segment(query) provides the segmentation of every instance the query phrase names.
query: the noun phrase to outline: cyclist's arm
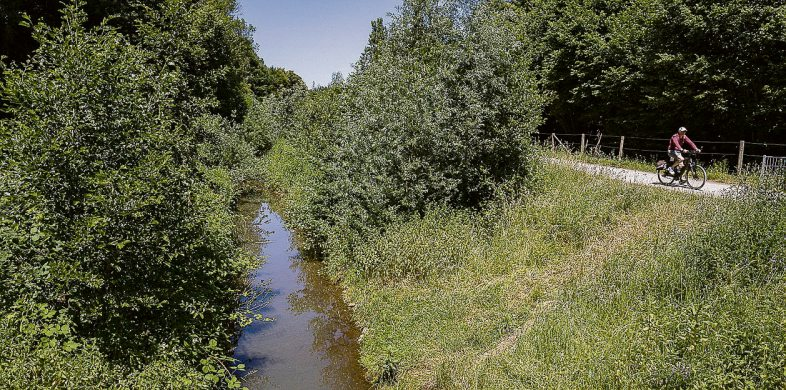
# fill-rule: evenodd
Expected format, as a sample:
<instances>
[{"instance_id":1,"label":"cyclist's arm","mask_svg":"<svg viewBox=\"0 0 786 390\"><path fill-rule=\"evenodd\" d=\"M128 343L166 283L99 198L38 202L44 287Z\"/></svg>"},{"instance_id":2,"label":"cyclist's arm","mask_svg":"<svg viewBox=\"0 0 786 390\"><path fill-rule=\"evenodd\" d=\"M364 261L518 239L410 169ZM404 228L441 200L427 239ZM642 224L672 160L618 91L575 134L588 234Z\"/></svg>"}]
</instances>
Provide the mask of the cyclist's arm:
<instances>
[{"instance_id":1,"label":"cyclist's arm","mask_svg":"<svg viewBox=\"0 0 786 390\"><path fill-rule=\"evenodd\" d=\"M690 147L695 151L699 149L692 141L691 139L686 136L685 139Z\"/></svg>"}]
</instances>

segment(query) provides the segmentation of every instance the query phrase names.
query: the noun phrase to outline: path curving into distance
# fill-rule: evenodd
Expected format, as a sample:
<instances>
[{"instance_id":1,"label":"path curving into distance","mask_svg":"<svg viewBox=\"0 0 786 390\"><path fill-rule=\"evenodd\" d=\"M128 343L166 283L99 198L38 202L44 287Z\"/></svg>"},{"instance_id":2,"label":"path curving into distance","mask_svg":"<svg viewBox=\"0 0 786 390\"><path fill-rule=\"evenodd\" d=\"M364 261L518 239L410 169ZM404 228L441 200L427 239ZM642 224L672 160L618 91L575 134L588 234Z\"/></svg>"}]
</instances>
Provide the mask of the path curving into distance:
<instances>
[{"instance_id":1,"label":"path curving into distance","mask_svg":"<svg viewBox=\"0 0 786 390\"><path fill-rule=\"evenodd\" d=\"M602 175L631 183L652 186L669 190L705 195L716 196L722 196L730 193L734 191L735 186L711 181L708 180L703 188L699 190L695 190L683 185L674 184L672 185L664 185L659 182L654 167L651 172L645 172L634 170L592 164L575 161L552 158L546 158L545 161L553 164L557 164L570 167L593 174Z\"/></svg>"}]
</instances>

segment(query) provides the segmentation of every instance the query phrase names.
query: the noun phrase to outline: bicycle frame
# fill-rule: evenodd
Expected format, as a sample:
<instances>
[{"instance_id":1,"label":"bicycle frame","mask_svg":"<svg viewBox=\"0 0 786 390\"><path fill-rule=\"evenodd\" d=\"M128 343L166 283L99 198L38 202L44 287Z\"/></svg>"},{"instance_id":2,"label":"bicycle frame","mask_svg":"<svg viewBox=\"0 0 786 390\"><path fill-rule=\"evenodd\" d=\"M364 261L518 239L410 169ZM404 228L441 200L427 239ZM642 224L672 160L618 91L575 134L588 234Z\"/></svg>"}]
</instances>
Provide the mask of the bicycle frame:
<instances>
[{"instance_id":1,"label":"bicycle frame","mask_svg":"<svg viewBox=\"0 0 786 390\"><path fill-rule=\"evenodd\" d=\"M671 185L673 181L677 180L681 184L686 183L690 188L697 189L701 189L706 182L706 171L699 165L696 156L701 152L689 152L685 151L683 155L684 159L679 174L674 176L664 173L667 168L673 164L673 158L669 161L661 160L656 164L656 171L660 182L665 185Z\"/></svg>"}]
</instances>

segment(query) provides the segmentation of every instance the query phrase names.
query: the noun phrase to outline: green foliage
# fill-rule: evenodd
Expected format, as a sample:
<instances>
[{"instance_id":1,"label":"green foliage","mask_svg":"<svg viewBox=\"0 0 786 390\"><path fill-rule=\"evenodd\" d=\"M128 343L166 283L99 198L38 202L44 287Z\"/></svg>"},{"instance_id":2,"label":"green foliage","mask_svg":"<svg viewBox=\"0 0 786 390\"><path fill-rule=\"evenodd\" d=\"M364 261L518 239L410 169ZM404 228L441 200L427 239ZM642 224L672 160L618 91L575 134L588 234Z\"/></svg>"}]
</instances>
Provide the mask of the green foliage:
<instances>
[{"instance_id":1,"label":"green foliage","mask_svg":"<svg viewBox=\"0 0 786 390\"><path fill-rule=\"evenodd\" d=\"M261 159L255 154L255 133L249 131L247 126L214 114L207 114L197 118L193 122L192 130L198 139L197 148L200 163L206 167L206 179L213 184L211 188L217 192L228 191L224 196L225 204L232 204L241 194L251 191L259 186L262 180L260 169Z\"/></svg>"},{"instance_id":2,"label":"green foliage","mask_svg":"<svg viewBox=\"0 0 786 390\"><path fill-rule=\"evenodd\" d=\"M316 173L315 180L308 181L310 195L297 211L289 211L290 218L304 233L307 247L319 246L341 256L349 254L354 246L401 216L424 215L428 209L441 204L456 207L478 208L492 197L502 183L515 182L523 185L532 177L534 148L530 144L529 135L540 122L541 107L545 102L528 70L529 54L512 33L514 12L496 3L482 6L428 0L406 2L388 27L376 26L366 56L346 81L337 76L332 84L302 96L290 94L276 98L291 115L284 115L272 98L265 101L270 139L283 136L288 145L299 150Z\"/></svg>"},{"instance_id":3,"label":"green foliage","mask_svg":"<svg viewBox=\"0 0 786 390\"><path fill-rule=\"evenodd\" d=\"M471 22L463 25L451 15L457 10L432 2L406 2L399 20L395 20L390 29L390 39L378 47L376 60L364 71L351 78L345 93L349 122L345 132L339 135L340 148L336 152L334 160L328 161L328 174L336 184L355 192L353 203L368 204L369 218L384 221L388 212L423 212L427 204L438 202L473 207L490 197L496 184L516 176L526 177L528 173L528 159L533 152L528 146L528 134L539 122L541 100L532 81L523 70L526 65L515 50L517 45L502 17L480 8ZM348 165L357 168L352 170L343 169ZM370 186L369 177L377 182Z\"/></svg>"},{"instance_id":4,"label":"green foliage","mask_svg":"<svg viewBox=\"0 0 786 390\"><path fill-rule=\"evenodd\" d=\"M86 26L96 26L106 23L118 29L126 38L152 52L158 64L177 70L184 74L188 87L178 99L190 104L180 108L192 114L208 107L211 112L241 120L251 103L253 95L264 96L284 88L304 85L299 76L288 70L267 67L257 54L251 36L253 28L237 16L238 6L236 0L173 0L161 1L139 0L127 1L93 0L81 5L87 15ZM0 5L0 28L4 32L0 38L0 58L6 56L13 61L24 61L38 47L29 27L20 25L26 14L33 20L56 26L61 20L60 10L64 4L58 1L23 1L9 0Z\"/></svg>"},{"instance_id":5,"label":"green foliage","mask_svg":"<svg viewBox=\"0 0 786 390\"><path fill-rule=\"evenodd\" d=\"M382 18L377 18L371 22L372 30L369 37L367 45L355 66L356 71L361 73L373 62L377 55L380 45L382 45L388 37L388 33L387 29L384 25L384 22Z\"/></svg>"},{"instance_id":6,"label":"green foliage","mask_svg":"<svg viewBox=\"0 0 786 390\"><path fill-rule=\"evenodd\" d=\"M251 82L251 86L254 93L257 97L261 97L269 95L282 90L302 88L307 87L301 77L292 71L281 68L273 67L265 67L261 62L253 74Z\"/></svg>"},{"instance_id":7,"label":"green foliage","mask_svg":"<svg viewBox=\"0 0 786 390\"><path fill-rule=\"evenodd\" d=\"M695 300L679 306L666 305L646 308L652 313L644 322L643 344L637 356L647 373L646 384L651 387L668 388L702 387L707 388L780 388L786 384L786 324L783 320L786 316L786 306L782 300L783 282L764 288L737 288L721 284L722 290L701 300Z\"/></svg>"},{"instance_id":8,"label":"green foliage","mask_svg":"<svg viewBox=\"0 0 786 390\"><path fill-rule=\"evenodd\" d=\"M160 63L179 70L185 75L188 87L183 98L194 99L199 106L204 106L225 117L235 116L242 119L251 102L252 92L248 80L256 58L250 37L251 29L244 21L233 16L237 8L236 0L168 0L144 7L144 17L138 21L136 38L141 46L157 55Z\"/></svg>"},{"instance_id":9,"label":"green foliage","mask_svg":"<svg viewBox=\"0 0 786 390\"><path fill-rule=\"evenodd\" d=\"M203 373L194 371L189 365L173 356L160 356L140 370L131 370L126 367L111 364L96 345L74 334L73 324L63 310L58 312L43 304L32 305L21 298L9 311L0 313L0 350L4 359L0 359L0 381L6 388L50 388L67 389L100 388L112 389L147 388L207 389L213 387L213 382ZM232 382L228 372L221 376Z\"/></svg>"},{"instance_id":10,"label":"green foliage","mask_svg":"<svg viewBox=\"0 0 786 390\"><path fill-rule=\"evenodd\" d=\"M19 0L7 0L0 3L0 31L4 31L0 37L0 58L5 57L9 60L18 61L22 61L36 48L36 43L30 34L30 29L20 25L24 20L25 14L37 20L43 20L50 23L56 21L60 15L58 11L60 7L60 3L56 2L46 2Z\"/></svg>"},{"instance_id":11,"label":"green foliage","mask_svg":"<svg viewBox=\"0 0 786 390\"><path fill-rule=\"evenodd\" d=\"M783 21L784 5L779 1L737 1L715 2L699 0L572 1L541 0L518 2L523 15L522 32L541 53L536 67L542 75L543 86L557 95L548 111L554 125L569 133L599 130L614 134L661 134L682 125L692 128L699 139L739 139L778 140L783 138L783 115L780 109L784 95L783 61L786 25Z\"/></svg>"},{"instance_id":12,"label":"green foliage","mask_svg":"<svg viewBox=\"0 0 786 390\"><path fill-rule=\"evenodd\" d=\"M250 256L240 251L231 229L234 217L229 208L245 175L241 169L254 159L239 127L217 116L189 117L194 107L181 98L190 90L189 75L156 63L158 55L128 41L126 37L105 25L85 30L86 15L74 4L65 8L62 28L35 25L35 35L41 46L26 64L5 68L2 95L9 104L9 119L0 121L0 300L3 340L0 348L3 382L29 386L78 388L84 385L114 387L207 387L220 382L230 387L238 385L222 356L232 342L231 327L239 317L240 278L255 264Z\"/></svg>"},{"instance_id":13,"label":"green foliage","mask_svg":"<svg viewBox=\"0 0 786 390\"><path fill-rule=\"evenodd\" d=\"M243 129L245 136L257 155L262 155L269 150L278 139L290 134L296 126L306 126L305 122L296 124L296 116L300 110L300 104L307 94L305 89L300 88L286 89L272 95L255 99L243 124ZM303 135L301 139L307 140L310 138Z\"/></svg>"}]
</instances>

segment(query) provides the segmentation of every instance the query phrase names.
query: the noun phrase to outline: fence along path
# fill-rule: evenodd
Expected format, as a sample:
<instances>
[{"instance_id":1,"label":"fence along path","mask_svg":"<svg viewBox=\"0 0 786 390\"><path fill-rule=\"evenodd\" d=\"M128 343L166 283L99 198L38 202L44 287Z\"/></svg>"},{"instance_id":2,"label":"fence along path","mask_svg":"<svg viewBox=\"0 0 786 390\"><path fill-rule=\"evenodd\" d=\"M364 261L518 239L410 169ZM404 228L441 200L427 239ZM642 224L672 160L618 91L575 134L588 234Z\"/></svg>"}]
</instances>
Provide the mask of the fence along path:
<instances>
[{"instance_id":1,"label":"fence along path","mask_svg":"<svg viewBox=\"0 0 786 390\"><path fill-rule=\"evenodd\" d=\"M600 152L620 158L627 152L633 152L638 155L645 154L665 155L668 138L659 138L628 136L612 136L600 134L572 133L534 133L533 135L539 144L549 146L553 149L562 148L568 151L577 151L581 153L590 152ZM736 141L716 141L694 140L698 146L712 145L716 151L708 150L703 151L702 155L708 156L719 159L726 159L733 163L736 157L736 172L744 172L746 162L764 165L773 159L773 154L779 154L786 155L786 144L749 142L744 140ZM736 154L717 150L728 150L736 148ZM760 151L760 153L746 153L746 147L749 151Z\"/></svg>"}]
</instances>

